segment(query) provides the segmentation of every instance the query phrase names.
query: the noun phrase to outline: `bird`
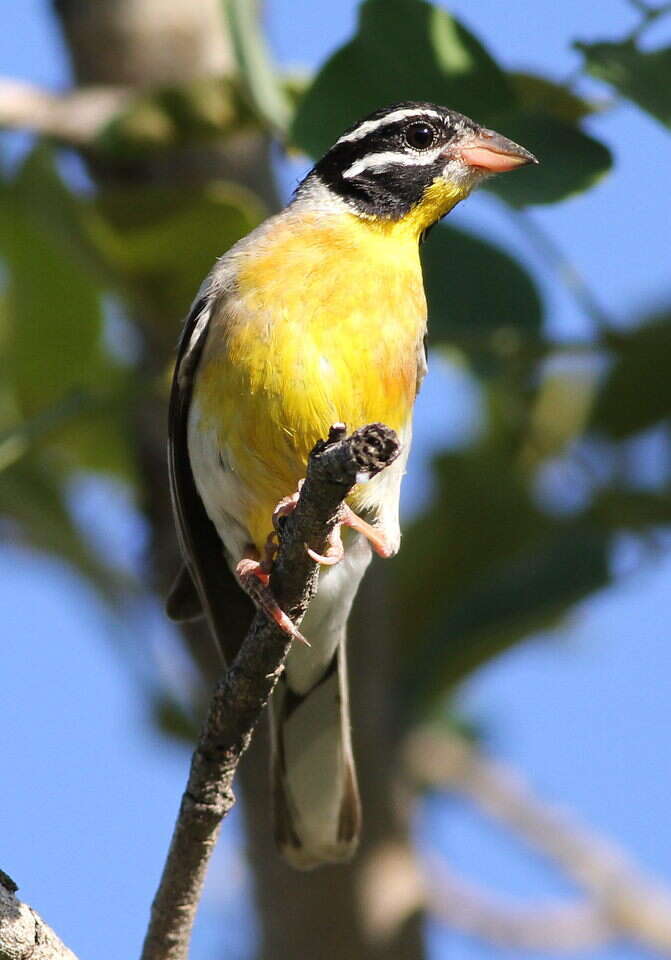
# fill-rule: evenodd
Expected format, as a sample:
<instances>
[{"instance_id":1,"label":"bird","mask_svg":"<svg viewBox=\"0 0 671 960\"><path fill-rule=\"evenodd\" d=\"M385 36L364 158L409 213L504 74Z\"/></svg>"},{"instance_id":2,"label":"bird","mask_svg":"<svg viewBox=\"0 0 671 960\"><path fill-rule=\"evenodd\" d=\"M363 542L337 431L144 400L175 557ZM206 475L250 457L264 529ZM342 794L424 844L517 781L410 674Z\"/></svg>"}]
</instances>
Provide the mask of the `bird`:
<instances>
[{"instance_id":1,"label":"bird","mask_svg":"<svg viewBox=\"0 0 671 960\"><path fill-rule=\"evenodd\" d=\"M172 501L183 564L167 602L168 613L178 621L204 614L227 662L235 656L256 605L304 643L293 642L270 704L274 818L276 843L289 864L301 870L352 858L361 830L361 809L350 734L346 653L347 619L373 551L390 558L400 546L399 497L411 443L413 406L426 371L427 309L418 247L429 230L488 176L539 162L527 149L451 109L428 102L405 101L378 109L347 129L298 185L289 203L229 249L215 264L198 291L180 338L170 399L168 455ZM378 421L394 429L402 445L398 459L377 477L356 485L348 499L344 525L320 563L319 586L298 632L278 607L267 586L274 516L292 509L311 448L337 422L353 429Z\"/></svg>"}]
</instances>

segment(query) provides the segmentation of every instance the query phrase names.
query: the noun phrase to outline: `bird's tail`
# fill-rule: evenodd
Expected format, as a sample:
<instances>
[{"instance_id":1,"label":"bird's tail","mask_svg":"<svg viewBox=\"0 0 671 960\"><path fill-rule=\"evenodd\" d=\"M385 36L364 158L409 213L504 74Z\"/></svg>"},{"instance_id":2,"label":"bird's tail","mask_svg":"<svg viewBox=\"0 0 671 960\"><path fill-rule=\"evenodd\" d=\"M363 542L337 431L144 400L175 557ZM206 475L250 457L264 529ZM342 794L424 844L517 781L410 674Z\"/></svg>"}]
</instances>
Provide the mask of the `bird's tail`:
<instances>
[{"instance_id":1,"label":"bird's tail","mask_svg":"<svg viewBox=\"0 0 671 960\"><path fill-rule=\"evenodd\" d=\"M351 744L344 631L330 663L323 675L309 691L302 695L294 692L284 676L278 684L271 703L273 801L275 817L275 835L279 849L290 864L299 869L309 869L324 863L347 861L356 849L360 831L361 811Z\"/></svg>"}]
</instances>

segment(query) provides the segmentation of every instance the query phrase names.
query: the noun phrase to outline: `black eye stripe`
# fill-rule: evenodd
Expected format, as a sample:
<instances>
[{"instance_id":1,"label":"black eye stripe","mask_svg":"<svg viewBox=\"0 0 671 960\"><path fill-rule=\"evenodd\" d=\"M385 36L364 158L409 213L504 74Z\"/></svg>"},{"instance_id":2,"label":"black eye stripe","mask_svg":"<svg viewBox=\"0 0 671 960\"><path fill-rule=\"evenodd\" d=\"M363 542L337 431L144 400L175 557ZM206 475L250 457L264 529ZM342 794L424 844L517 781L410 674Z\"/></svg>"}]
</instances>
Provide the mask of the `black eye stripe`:
<instances>
[{"instance_id":1,"label":"black eye stripe","mask_svg":"<svg viewBox=\"0 0 671 960\"><path fill-rule=\"evenodd\" d=\"M321 183L357 210L380 217L397 219L419 201L423 191L436 177L444 163L443 148L456 138L470 131L476 132L479 128L468 118L452 110L428 102L402 101L376 111L346 130L315 166L297 192L297 197L312 184ZM417 133L419 126L431 128L429 132ZM413 143L408 143L408 130L413 127L410 137Z\"/></svg>"}]
</instances>

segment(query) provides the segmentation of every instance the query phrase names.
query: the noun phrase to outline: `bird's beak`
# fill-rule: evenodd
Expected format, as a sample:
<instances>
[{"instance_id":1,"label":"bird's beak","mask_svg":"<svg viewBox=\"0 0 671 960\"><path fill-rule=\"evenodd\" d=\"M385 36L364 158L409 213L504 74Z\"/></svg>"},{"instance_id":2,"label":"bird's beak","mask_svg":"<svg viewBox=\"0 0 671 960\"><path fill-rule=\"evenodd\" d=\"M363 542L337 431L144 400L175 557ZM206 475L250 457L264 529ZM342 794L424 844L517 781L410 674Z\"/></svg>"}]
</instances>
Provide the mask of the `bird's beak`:
<instances>
[{"instance_id":1,"label":"bird's beak","mask_svg":"<svg viewBox=\"0 0 671 960\"><path fill-rule=\"evenodd\" d=\"M471 136L459 145L459 153L466 164L471 167L480 169L489 173L496 173L505 172L530 163L539 164L537 158L526 149L503 136L491 130L483 128L478 133Z\"/></svg>"}]
</instances>

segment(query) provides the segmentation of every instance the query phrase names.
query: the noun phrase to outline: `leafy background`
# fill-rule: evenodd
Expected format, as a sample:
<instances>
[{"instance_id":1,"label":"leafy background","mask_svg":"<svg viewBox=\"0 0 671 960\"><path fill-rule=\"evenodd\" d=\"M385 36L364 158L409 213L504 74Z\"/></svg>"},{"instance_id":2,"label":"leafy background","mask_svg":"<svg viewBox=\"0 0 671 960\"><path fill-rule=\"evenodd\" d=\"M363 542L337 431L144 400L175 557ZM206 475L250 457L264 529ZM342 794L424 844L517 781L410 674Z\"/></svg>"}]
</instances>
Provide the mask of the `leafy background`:
<instances>
[{"instance_id":1,"label":"leafy background","mask_svg":"<svg viewBox=\"0 0 671 960\"><path fill-rule=\"evenodd\" d=\"M446 102L518 140L541 157L543 166L498 179L433 232L423 251L431 314L432 371L418 405L417 442L405 492L404 550L391 568L403 668L396 698L405 723L452 719L522 767L550 796L577 808L584 819L623 840L651 868L671 879L667 793L668 656L670 332L667 164L671 77L667 20L638 4L477 6L435 7L412 0L368 0L358 12L352 5L288 4L268 4L268 32L279 64L301 59L309 68L287 87L264 58L263 44L238 15L237 52L249 79L240 121L265 124L305 154L318 155L348 123L383 102L412 97ZM8 709L4 732L11 775L3 853L27 897L85 957L128 956L137 946L183 778L184 748L159 734L156 721L174 729L196 678L146 581L144 563L153 490L141 488L133 442L135 417L164 402L172 344L195 287L215 257L262 218L263 202L236 184L213 182L196 189L94 190L78 159L42 143L5 137L0 212L0 508ZM417 817L417 843L510 895L564 894L564 882L466 809L430 796ZM234 834L226 832L193 956L206 956L222 940L228 956L248 956L253 938L248 882ZM67 80L64 58L42 4L9 4L2 50L7 73L56 84ZM478 957L484 948L435 922L427 926L431 956ZM210 138L214 129L165 96L152 106L182 136ZM124 921L102 947L96 937L110 896L123 906ZM97 149L143 151L125 125L105 133ZM279 188L286 194L306 165L294 156L277 160ZM589 955L616 959L640 955L629 945ZM34 756L40 755L40 783L34 782Z\"/></svg>"}]
</instances>

